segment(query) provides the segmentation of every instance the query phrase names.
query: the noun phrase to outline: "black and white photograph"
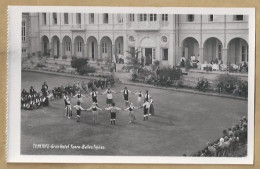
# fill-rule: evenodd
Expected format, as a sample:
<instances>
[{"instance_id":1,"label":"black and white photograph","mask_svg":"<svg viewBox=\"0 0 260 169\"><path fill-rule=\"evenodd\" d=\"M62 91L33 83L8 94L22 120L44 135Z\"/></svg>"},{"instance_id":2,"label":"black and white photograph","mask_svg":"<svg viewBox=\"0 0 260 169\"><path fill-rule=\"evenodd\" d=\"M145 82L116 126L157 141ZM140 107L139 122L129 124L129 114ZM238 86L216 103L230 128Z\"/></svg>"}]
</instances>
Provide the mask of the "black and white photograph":
<instances>
[{"instance_id":1,"label":"black and white photograph","mask_svg":"<svg viewBox=\"0 0 260 169\"><path fill-rule=\"evenodd\" d=\"M8 15L8 146L8 162L122 163L139 163L232 164L253 164L254 124L255 20L254 8L180 8L78 7L27 7L9 6Z\"/></svg>"}]
</instances>

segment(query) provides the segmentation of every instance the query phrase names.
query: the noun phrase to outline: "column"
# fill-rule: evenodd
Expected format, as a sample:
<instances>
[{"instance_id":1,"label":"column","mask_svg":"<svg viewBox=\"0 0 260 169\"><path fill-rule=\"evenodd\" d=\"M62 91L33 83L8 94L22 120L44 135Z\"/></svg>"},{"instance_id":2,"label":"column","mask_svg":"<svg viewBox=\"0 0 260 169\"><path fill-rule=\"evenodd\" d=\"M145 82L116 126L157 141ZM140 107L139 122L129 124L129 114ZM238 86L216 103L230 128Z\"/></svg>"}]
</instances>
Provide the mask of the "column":
<instances>
[{"instance_id":1,"label":"column","mask_svg":"<svg viewBox=\"0 0 260 169\"><path fill-rule=\"evenodd\" d=\"M199 61L202 65L204 62L204 53L203 55L204 48L203 47L199 47Z\"/></svg>"},{"instance_id":2,"label":"column","mask_svg":"<svg viewBox=\"0 0 260 169\"><path fill-rule=\"evenodd\" d=\"M122 50L124 57L125 58L126 58L128 54L126 51L130 50L128 48L127 42L126 38L127 40L126 36L127 38L126 34L123 38L123 52Z\"/></svg>"},{"instance_id":3,"label":"column","mask_svg":"<svg viewBox=\"0 0 260 169\"><path fill-rule=\"evenodd\" d=\"M59 57L61 60L64 55L64 48L63 43L60 43L59 54L60 52L60 57Z\"/></svg>"},{"instance_id":4,"label":"column","mask_svg":"<svg viewBox=\"0 0 260 169\"><path fill-rule=\"evenodd\" d=\"M227 54L228 49L227 48L223 48L222 51L222 58L223 64L224 64L228 65L228 61Z\"/></svg>"},{"instance_id":5,"label":"column","mask_svg":"<svg viewBox=\"0 0 260 169\"><path fill-rule=\"evenodd\" d=\"M115 44L112 44L112 49L111 47L112 52L110 53L112 53L111 60L112 62L116 62L115 56L116 54L115 48Z\"/></svg>"},{"instance_id":6,"label":"column","mask_svg":"<svg viewBox=\"0 0 260 169\"><path fill-rule=\"evenodd\" d=\"M75 45L76 44L72 43L71 56L73 57L74 56L75 58Z\"/></svg>"},{"instance_id":7,"label":"column","mask_svg":"<svg viewBox=\"0 0 260 169\"><path fill-rule=\"evenodd\" d=\"M53 53L54 55L53 51L54 52L53 48L53 44L54 43L50 42L50 49L49 47L50 51L50 58L53 58Z\"/></svg>"},{"instance_id":8,"label":"column","mask_svg":"<svg viewBox=\"0 0 260 169\"><path fill-rule=\"evenodd\" d=\"M97 55L98 53L97 57L97 61L100 61L101 59L101 47L99 43L97 46L98 50L97 48Z\"/></svg>"},{"instance_id":9,"label":"column","mask_svg":"<svg viewBox=\"0 0 260 169\"><path fill-rule=\"evenodd\" d=\"M87 49L87 44L88 43L84 44L84 56L85 58L89 58L88 52L89 53Z\"/></svg>"}]
</instances>

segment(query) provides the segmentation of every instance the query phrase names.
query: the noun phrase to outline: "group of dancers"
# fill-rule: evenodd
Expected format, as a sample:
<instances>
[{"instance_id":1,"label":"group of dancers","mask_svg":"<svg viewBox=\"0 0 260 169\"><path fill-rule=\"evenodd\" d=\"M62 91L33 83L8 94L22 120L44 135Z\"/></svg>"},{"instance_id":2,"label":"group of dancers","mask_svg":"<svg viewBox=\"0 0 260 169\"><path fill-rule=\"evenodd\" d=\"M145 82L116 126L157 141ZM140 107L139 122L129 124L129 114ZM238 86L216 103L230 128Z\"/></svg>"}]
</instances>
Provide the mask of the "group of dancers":
<instances>
[{"instance_id":1,"label":"group of dancers","mask_svg":"<svg viewBox=\"0 0 260 169\"><path fill-rule=\"evenodd\" d=\"M110 124L115 125L116 123L116 118L118 111L122 110L127 111L128 111L129 119L129 123L133 123L136 119L134 112L135 109L138 109L143 107L143 121L148 120L149 115L154 115L154 110L153 99L149 94L147 89L144 95L141 91L135 93L130 91L126 86L123 91L117 92L113 90L111 90L109 86L103 93L99 93L94 89L93 88L91 93L90 91L89 96L82 95L81 90L78 90L76 95L72 97L68 94L66 92L64 96L65 108L65 116L70 119L72 116L72 109L75 108L77 116L76 121L80 123L81 113L83 111L92 111L93 123L96 123L98 120L98 111L101 110L105 110L110 111ZM123 95L125 103L125 108L117 107L114 101L113 100L113 94L111 93L123 93ZM98 105L98 101L97 96L100 95L105 95L106 93L106 103L108 107L106 108L102 108ZM83 103L83 98L89 97L90 96L92 99L92 105L88 108L84 108L80 105ZM134 104L130 101L129 100L129 94L132 94L137 96L137 101L139 105L138 106L134 106ZM76 105L72 105L71 101L72 100L70 99L77 98Z\"/></svg>"}]
</instances>

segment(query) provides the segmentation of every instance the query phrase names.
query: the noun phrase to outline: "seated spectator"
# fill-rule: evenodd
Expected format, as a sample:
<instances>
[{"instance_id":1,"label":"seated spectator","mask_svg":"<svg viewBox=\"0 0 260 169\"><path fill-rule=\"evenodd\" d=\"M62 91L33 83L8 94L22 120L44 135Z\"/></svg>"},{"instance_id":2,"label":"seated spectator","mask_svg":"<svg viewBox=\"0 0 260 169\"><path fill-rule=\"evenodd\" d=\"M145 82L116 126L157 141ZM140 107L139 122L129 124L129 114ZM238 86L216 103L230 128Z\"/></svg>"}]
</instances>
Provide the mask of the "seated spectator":
<instances>
[{"instance_id":1,"label":"seated spectator","mask_svg":"<svg viewBox=\"0 0 260 169\"><path fill-rule=\"evenodd\" d=\"M207 148L209 153L209 156L216 156L216 149L213 145L213 144L208 142L207 144Z\"/></svg>"}]
</instances>

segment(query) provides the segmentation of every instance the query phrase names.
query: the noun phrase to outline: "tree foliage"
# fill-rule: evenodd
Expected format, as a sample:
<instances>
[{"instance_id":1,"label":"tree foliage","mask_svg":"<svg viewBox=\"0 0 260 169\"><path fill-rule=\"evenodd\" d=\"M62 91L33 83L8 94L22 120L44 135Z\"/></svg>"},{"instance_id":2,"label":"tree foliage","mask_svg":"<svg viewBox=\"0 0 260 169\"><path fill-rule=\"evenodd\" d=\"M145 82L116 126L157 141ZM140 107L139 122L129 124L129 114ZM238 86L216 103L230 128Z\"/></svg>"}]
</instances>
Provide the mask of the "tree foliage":
<instances>
[{"instance_id":1,"label":"tree foliage","mask_svg":"<svg viewBox=\"0 0 260 169\"><path fill-rule=\"evenodd\" d=\"M77 58L73 57L71 61L71 67L76 69L77 72L80 72L83 67L88 63L88 59L86 58Z\"/></svg>"},{"instance_id":2,"label":"tree foliage","mask_svg":"<svg viewBox=\"0 0 260 169\"><path fill-rule=\"evenodd\" d=\"M141 51L136 50L134 51L126 51L131 54L129 55L131 56L127 56L126 59L127 59L127 63L125 68L128 70L133 70L135 74L136 73L138 75L140 71L141 71L143 67L141 62L139 61L138 56L138 55Z\"/></svg>"}]
</instances>

